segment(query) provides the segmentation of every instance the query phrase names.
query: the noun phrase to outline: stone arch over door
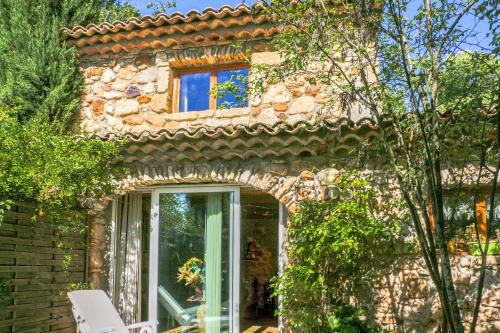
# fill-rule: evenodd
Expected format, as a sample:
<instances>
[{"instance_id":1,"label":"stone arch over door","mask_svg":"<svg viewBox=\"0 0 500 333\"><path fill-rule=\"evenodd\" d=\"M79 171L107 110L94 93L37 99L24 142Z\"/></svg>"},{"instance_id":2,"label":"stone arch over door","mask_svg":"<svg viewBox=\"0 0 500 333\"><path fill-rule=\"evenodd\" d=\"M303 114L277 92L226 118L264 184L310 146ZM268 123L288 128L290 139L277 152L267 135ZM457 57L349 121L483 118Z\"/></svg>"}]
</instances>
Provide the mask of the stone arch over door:
<instances>
[{"instance_id":1,"label":"stone arch over door","mask_svg":"<svg viewBox=\"0 0 500 333\"><path fill-rule=\"evenodd\" d=\"M272 196L293 212L298 201L306 199L321 198L326 190L322 182L323 172L314 173L307 170L301 170L298 165L293 163L273 162L262 160L246 161L240 160L238 161L193 161L160 166L136 166L130 174L122 181L115 195L119 196L131 192L154 186L182 184L231 184L251 187ZM88 278L90 287L98 290L102 285L102 272L104 265L104 255L106 246L105 233L106 221L102 212L113 198L108 198L96 205L95 212L90 221Z\"/></svg>"}]
</instances>

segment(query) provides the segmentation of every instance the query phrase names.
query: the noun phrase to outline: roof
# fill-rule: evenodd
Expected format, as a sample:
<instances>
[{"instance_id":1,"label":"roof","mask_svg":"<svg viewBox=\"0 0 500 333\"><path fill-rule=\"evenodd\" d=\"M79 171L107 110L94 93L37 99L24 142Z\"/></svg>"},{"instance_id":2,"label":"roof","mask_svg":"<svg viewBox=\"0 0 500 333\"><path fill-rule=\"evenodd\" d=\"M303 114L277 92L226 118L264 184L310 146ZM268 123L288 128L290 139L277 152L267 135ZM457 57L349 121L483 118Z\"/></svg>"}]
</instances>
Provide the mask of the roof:
<instances>
[{"instance_id":1,"label":"roof","mask_svg":"<svg viewBox=\"0 0 500 333\"><path fill-rule=\"evenodd\" d=\"M252 6L244 4L240 4L234 7L225 5L217 9L210 7L206 8L201 12L193 10L185 14L177 12L170 15L163 13L153 16L146 15L140 18L133 17L125 22L121 21L116 21L111 23L107 22L98 25L90 24L85 27L77 25L71 28L65 28L64 31L70 38L79 38L83 36L92 36L97 34L102 35L112 32L129 31L137 29L142 29L150 27L157 27L167 25L174 25L182 23L190 23L202 21L207 21L213 19L219 19L242 16L244 14L253 14L261 10L264 6L260 1Z\"/></svg>"},{"instance_id":2,"label":"roof","mask_svg":"<svg viewBox=\"0 0 500 333\"><path fill-rule=\"evenodd\" d=\"M324 119L316 123L312 123L305 121L300 121L293 124L289 124L283 121L278 122L272 125L261 123L256 123L252 125L218 126L219 127L203 126L182 128L177 130L162 129L158 130L147 130L140 132L130 132L120 133L110 132L103 134L95 134L95 137L105 140L120 138L125 138L132 142L160 141L167 140L196 139L205 138L238 137L243 134L252 136L269 135L274 136L282 133L293 134L297 134L302 131L303 132L313 133L321 129L326 129L330 131L336 131L344 129L359 131L363 128L377 129L378 127L373 118L369 117L361 118L355 122L347 117L343 117L333 120Z\"/></svg>"},{"instance_id":3,"label":"roof","mask_svg":"<svg viewBox=\"0 0 500 333\"><path fill-rule=\"evenodd\" d=\"M324 120L314 124L306 122L298 122L292 125L282 122L277 123L272 126L261 124L250 126L238 125L230 127L204 127L171 131L164 129L155 132L149 131L138 133L129 132L121 135L128 139L124 149L124 162L129 165L146 165L153 166L171 162L221 159L226 160L234 159L247 160L254 158L287 158L294 159L300 156L318 157L332 154L340 156L345 154L361 141L378 135L378 125L370 118L364 118L354 122L345 117L334 121ZM104 139L113 139L121 136L113 133L97 137Z\"/></svg>"},{"instance_id":4,"label":"roof","mask_svg":"<svg viewBox=\"0 0 500 333\"><path fill-rule=\"evenodd\" d=\"M269 26L269 17L261 12L264 7L262 3L258 2L252 6L241 4L235 7L223 6L219 9L207 8L201 12L193 10L186 14L176 13L168 15L162 13L155 16L145 16L141 18L132 18L126 21L105 22L99 25L91 24L85 27L79 26L64 29L69 44L77 46L80 54L87 55L139 51L161 47L174 48L228 44L238 40L246 41L268 39L277 33L277 28Z\"/></svg>"}]
</instances>

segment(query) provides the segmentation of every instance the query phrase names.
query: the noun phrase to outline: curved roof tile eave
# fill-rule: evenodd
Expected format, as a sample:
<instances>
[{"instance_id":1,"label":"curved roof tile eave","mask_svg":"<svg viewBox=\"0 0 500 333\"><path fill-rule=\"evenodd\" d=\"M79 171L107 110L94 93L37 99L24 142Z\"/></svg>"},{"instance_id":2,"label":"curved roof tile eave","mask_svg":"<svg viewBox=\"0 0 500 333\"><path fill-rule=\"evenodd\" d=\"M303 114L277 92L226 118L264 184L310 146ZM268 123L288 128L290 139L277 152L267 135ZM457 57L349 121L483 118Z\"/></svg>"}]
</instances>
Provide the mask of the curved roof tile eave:
<instances>
[{"instance_id":1,"label":"curved roof tile eave","mask_svg":"<svg viewBox=\"0 0 500 333\"><path fill-rule=\"evenodd\" d=\"M348 128L355 131L365 128L378 129L378 124L370 117L362 118L354 122L346 116L335 120L323 120L318 123L313 124L306 121L301 121L291 125L284 122L279 122L273 125L261 123L257 123L250 126L245 125L241 125L218 127L205 127L187 128L171 131L167 129L162 129L155 131L146 130L142 132L136 132L116 133L112 132L101 135L95 134L90 136L105 140L120 138L125 138L133 142L159 141L168 140L191 139L205 137L213 138L220 137L235 137L243 133L252 136L257 136L261 134L265 134L273 136L284 132L290 134L295 134L301 130L311 133L315 132L323 128L331 131L338 130L342 128Z\"/></svg>"},{"instance_id":2,"label":"curved roof tile eave","mask_svg":"<svg viewBox=\"0 0 500 333\"><path fill-rule=\"evenodd\" d=\"M62 30L69 37L75 39L82 37L89 37L98 34L103 35L109 33L114 33L122 31L128 31L136 29L140 29L152 26L170 25L180 23L188 23L196 20L201 21L207 20L213 18L223 18L229 16L235 17L244 14L250 14L265 7L259 0L258 2L251 6L244 4L240 4L234 7L225 5L217 9L209 7L200 12L195 10L192 10L186 14L175 12L170 15L163 13L158 14L154 16L147 15L140 18L133 17L125 22L121 21L116 21L111 23L105 22L98 25L90 24L85 27L81 26L76 26Z\"/></svg>"}]
</instances>

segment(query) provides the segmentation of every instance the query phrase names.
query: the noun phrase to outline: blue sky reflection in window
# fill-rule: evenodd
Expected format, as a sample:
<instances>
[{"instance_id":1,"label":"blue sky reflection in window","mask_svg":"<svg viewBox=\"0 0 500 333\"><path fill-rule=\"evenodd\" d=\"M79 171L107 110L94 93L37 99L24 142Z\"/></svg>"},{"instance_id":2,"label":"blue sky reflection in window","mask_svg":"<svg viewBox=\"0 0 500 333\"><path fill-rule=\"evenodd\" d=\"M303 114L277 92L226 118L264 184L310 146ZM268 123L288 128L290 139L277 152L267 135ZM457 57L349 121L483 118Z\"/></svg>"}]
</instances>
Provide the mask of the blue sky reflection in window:
<instances>
[{"instance_id":1,"label":"blue sky reflection in window","mask_svg":"<svg viewBox=\"0 0 500 333\"><path fill-rule=\"evenodd\" d=\"M248 107L248 68L243 69L233 70L221 70L217 72L217 81L219 88L217 99L217 108L221 109L243 107Z\"/></svg>"},{"instance_id":2,"label":"blue sky reflection in window","mask_svg":"<svg viewBox=\"0 0 500 333\"><path fill-rule=\"evenodd\" d=\"M209 110L210 75L209 71L202 73L195 73L185 74L180 76L180 89L179 108L179 112Z\"/></svg>"},{"instance_id":3,"label":"blue sky reflection in window","mask_svg":"<svg viewBox=\"0 0 500 333\"><path fill-rule=\"evenodd\" d=\"M179 108L179 112L184 112L208 110L215 106L219 109L224 109L242 107L248 106L248 68L242 68L240 69L233 69L212 71L214 74L213 78L210 71L184 74L180 76ZM212 85L218 89L213 90L211 95L211 79L216 80ZM212 99L214 104L210 104Z\"/></svg>"}]
</instances>

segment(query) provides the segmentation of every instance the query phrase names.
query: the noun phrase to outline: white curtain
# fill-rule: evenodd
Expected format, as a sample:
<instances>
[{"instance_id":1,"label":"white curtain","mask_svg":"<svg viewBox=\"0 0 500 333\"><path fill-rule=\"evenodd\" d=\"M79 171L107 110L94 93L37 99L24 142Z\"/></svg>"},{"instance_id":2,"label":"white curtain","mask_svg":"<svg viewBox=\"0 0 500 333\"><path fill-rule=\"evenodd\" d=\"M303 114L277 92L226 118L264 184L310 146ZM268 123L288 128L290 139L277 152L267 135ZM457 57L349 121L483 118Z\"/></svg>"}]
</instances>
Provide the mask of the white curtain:
<instances>
[{"instance_id":1,"label":"white curtain","mask_svg":"<svg viewBox=\"0 0 500 333\"><path fill-rule=\"evenodd\" d=\"M130 193L115 201L112 228L112 251L114 252L113 261L111 264L110 288L112 300L117 307L123 319L127 325L137 322L139 318L140 308L140 297L139 293L140 289L141 266L142 196L140 193Z\"/></svg>"}]
</instances>

